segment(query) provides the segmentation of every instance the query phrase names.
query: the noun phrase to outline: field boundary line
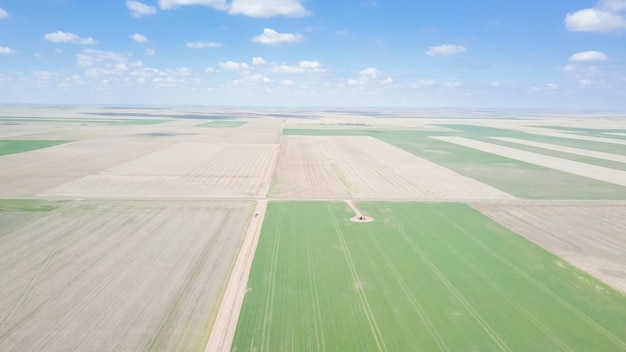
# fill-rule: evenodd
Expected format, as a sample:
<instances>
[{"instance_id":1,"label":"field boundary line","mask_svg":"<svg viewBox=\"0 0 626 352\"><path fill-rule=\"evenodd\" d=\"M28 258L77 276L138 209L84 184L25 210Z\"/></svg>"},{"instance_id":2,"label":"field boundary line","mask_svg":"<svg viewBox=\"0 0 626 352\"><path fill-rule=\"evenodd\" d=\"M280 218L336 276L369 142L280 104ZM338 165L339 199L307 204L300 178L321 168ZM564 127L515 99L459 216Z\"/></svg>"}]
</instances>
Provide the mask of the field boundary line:
<instances>
[{"instance_id":1,"label":"field boundary line","mask_svg":"<svg viewBox=\"0 0 626 352\"><path fill-rule=\"evenodd\" d=\"M501 261L505 265L512 269L549 296L553 298L557 302L568 309L610 340L618 345L622 348L626 347L626 343L606 329L605 328L583 312L578 309L566 300L534 278L530 274L516 266L512 265L503 257L497 252L493 251L490 247L486 245L479 239L454 222L449 220L445 215L437 211L436 212L438 215L446 220L464 234L476 242L488 252Z\"/></svg>"},{"instance_id":2,"label":"field boundary line","mask_svg":"<svg viewBox=\"0 0 626 352\"><path fill-rule=\"evenodd\" d=\"M234 266L216 318L209 338L205 350L207 352L230 351L247 287L248 280L254 256L258 243L263 222L265 217L267 206L267 200L258 200L251 221L242 243L241 249Z\"/></svg>"}]
</instances>

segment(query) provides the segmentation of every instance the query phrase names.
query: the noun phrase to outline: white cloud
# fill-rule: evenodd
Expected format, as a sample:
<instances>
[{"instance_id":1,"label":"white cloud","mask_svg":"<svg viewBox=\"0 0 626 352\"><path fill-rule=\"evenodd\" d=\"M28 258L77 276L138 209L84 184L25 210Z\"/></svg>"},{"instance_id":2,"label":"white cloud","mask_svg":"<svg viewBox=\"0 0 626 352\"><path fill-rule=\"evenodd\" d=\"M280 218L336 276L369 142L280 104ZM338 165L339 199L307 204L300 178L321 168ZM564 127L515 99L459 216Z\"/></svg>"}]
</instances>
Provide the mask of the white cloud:
<instances>
[{"instance_id":1,"label":"white cloud","mask_svg":"<svg viewBox=\"0 0 626 352\"><path fill-rule=\"evenodd\" d=\"M5 19L9 17L9 15L7 11L1 8L0 9L0 19Z\"/></svg>"},{"instance_id":2,"label":"white cloud","mask_svg":"<svg viewBox=\"0 0 626 352\"><path fill-rule=\"evenodd\" d=\"M299 61L298 66L282 65L277 66L273 70L274 72L285 73L294 73L315 72L325 72L325 69L323 69L321 64L317 61Z\"/></svg>"},{"instance_id":3,"label":"white cloud","mask_svg":"<svg viewBox=\"0 0 626 352\"><path fill-rule=\"evenodd\" d=\"M188 42L186 43L186 47L196 49L206 48L213 47L220 47L221 45L222 44L215 42L211 41L207 42L197 41L195 42Z\"/></svg>"},{"instance_id":4,"label":"white cloud","mask_svg":"<svg viewBox=\"0 0 626 352\"><path fill-rule=\"evenodd\" d=\"M466 47L458 45L446 44L447 45L432 46L426 51L426 55L431 56L446 56L459 54L464 52L467 50Z\"/></svg>"},{"instance_id":5,"label":"white cloud","mask_svg":"<svg viewBox=\"0 0 626 352\"><path fill-rule=\"evenodd\" d=\"M280 84L286 86L291 86L295 84L292 80L282 80L281 79Z\"/></svg>"},{"instance_id":6,"label":"white cloud","mask_svg":"<svg viewBox=\"0 0 626 352\"><path fill-rule=\"evenodd\" d=\"M148 39L143 35L138 33L135 33L130 36L130 38L134 41L139 43L143 43L147 42Z\"/></svg>"},{"instance_id":7,"label":"white cloud","mask_svg":"<svg viewBox=\"0 0 626 352\"><path fill-rule=\"evenodd\" d=\"M93 66L99 63L104 62L110 61L118 63L123 63L127 62L132 55L131 54L121 53L91 49L87 49L76 55L77 64L82 67L88 67Z\"/></svg>"},{"instance_id":8,"label":"white cloud","mask_svg":"<svg viewBox=\"0 0 626 352\"><path fill-rule=\"evenodd\" d=\"M241 63L232 61L228 61L226 62L218 62L218 66L222 69L225 70L238 71L244 74L248 73L250 71L251 67L246 63Z\"/></svg>"},{"instance_id":9,"label":"white cloud","mask_svg":"<svg viewBox=\"0 0 626 352\"><path fill-rule=\"evenodd\" d=\"M495 88L501 87L501 83L498 81L493 81L491 84L492 87Z\"/></svg>"},{"instance_id":10,"label":"white cloud","mask_svg":"<svg viewBox=\"0 0 626 352\"><path fill-rule=\"evenodd\" d=\"M253 57L252 60L253 65L262 65L266 64L266 61L261 57Z\"/></svg>"},{"instance_id":11,"label":"white cloud","mask_svg":"<svg viewBox=\"0 0 626 352\"><path fill-rule=\"evenodd\" d=\"M143 16L154 15L156 12L156 8L152 6L147 5L138 1L128 0L126 2L126 4L127 8L131 11L131 15L135 17L139 18Z\"/></svg>"},{"instance_id":12,"label":"white cloud","mask_svg":"<svg viewBox=\"0 0 626 352\"><path fill-rule=\"evenodd\" d=\"M93 37L88 37L84 38L72 33L62 32L63 31L59 31L52 33L48 33L44 35L44 39L45 39L51 42L60 43L65 43L82 44L86 45L91 44L97 44L97 41L92 38Z\"/></svg>"},{"instance_id":13,"label":"white cloud","mask_svg":"<svg viewBox=\"0 0 626 352\"><path fill-rule=\"evenodd\" d=\"M604 53L596 51L584 51L586 52L581 52L573 54L568 61L573 62L583 62L602 61L606 61L607 57Z\"/></svg>"},{"instance_id":14,"label":"white cloud","mask_svg":"<svg viewBox=\"0 0 626 352\"><path fill-rule=\"evenodd\" d=\"M162 10L167 10L184 6L195 5L199 5L211 7L220 10L227 10L228 6L225 0L159 0L159 5Z\"/></svg>"},{"instance_id":15,"label":"white cloud","mask_svg":"<svg viewBox=\"0 0 626 352\"><path fill-rule=\"evenodd\" d=\"M0 46L0 54L7 54L14 53L14 50L10 49L12 48Z\"/></svg>"},{"instance_id":16,"label":"white cloud","mask_svg":"<svg viewBox=\"0 0 626 352\"><path fill-rule=\"evenodd\" d=\"M576 70L576 65L570 64L568 64L564 66L562 70L565 72L571 72Z\"/></svg>"},{"instance_id":17,"label":"white cloud","mask_svg":"<svg viewBox=\"0 0 626 352\"><path fill-rule=\"evenodd\" d=\"M371 83L377 83L385 85L390 85L394 82L393 78L387 77L381 80L382 73L378 69L371 67L363 69L359 72L359 76L355 79L349 79L347 82L348 85L358 86L362 86Z\"/></svg>"},{"instance_id":18,"label":"white cloud","mask_svg":"<svg viewBox=\"0 0 626 352\"><path fill-rule=\"evenodd\" d=\"M150 48L146 48L145 50L145 54L148 56L154 56L156 52L155 50Z\"/></svg>"},{"instance_id":19,"label":"white cloud","mask_svg":"<svg viewBox=\"0 0 626 352\"><path fill-rule=\"evenodd\" d=\"M623 12L626 11L626 0L600 0L594 7L582 9L573 13L567 13L565 20L565 25L568 30L580 32L609 32L624 29L626 29L626 19Z\"/></svg>"},{"instance_id":20,"label":"white cloud","mask_svg":"<svg viewBox=\"0 0 626 352\"><path fill-rule=\"evenodd\" d=\"M252 38L254 42L260 43L268 45L277 45L290 43L294 43L303 40L303 36L299 34L287 33L280 33L274 30L275 29L265 28L262 34L259 35Z\"/></svg>"},{"instance_id":21,"label":"white cloud","mask_svg":"<svg viewBox=\"0 0 626 352\"><path fill-rule=\"evenodd\" d=\"M366 79L377 78L381 75L380 71L375 68L370 68L372 67L360 71L359 76Z\"/></svg>"},{"instance_id":22,"label":"white cloud","mask_svg":"<svg viewBox=\"0 0 626 352\"><path fill-rule=\"evenodd\" d=\"M229 13L234 14L241 14L247 16L254 17L267 18L277 16L302 17L310 15L310 12L301 4L301 0L233 0L230 6Z\"/></svg>"}]
</instances>

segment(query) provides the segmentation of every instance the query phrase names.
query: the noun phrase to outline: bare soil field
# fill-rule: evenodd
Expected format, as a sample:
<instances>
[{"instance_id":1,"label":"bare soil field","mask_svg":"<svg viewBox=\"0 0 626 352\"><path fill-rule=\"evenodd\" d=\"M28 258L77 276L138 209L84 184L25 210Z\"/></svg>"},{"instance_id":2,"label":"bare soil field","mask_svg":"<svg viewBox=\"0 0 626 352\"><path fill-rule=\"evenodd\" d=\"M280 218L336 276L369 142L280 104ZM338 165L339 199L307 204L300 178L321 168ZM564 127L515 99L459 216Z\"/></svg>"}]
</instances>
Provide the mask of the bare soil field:
<instances>
[{"instance_id":1,"label":"bare soil field","mask_svg":"<svg viewBox=\"0 0 626 352\"><path fill-rule=\"evenodd\" d=\"M183 351L204 350L230 273L254 208L252 202L233 202L75 201L49 212L39 212L36 220L25 223L18 219L18 227L0 227L0 271L2 275L2 289L0 293L0 351L65 351L72 350L93 351L146 350Z\"/></svg>"},{"instance_id":2,"label":"bare soil field","mask_svg":"<svg viewBox=\"0 0 626 352\"><path fill-rule=\"evenodd\" d=\"M513 197L503 192L457 173L384 142L370 137L284 136L273 184L270 194L279 198L305 198L344 197L385 199L504 199Z\"/></svg>"},{"instance_id":3,"label":"bare soil field","mask_svg":"<svg viewBox=\"0 0 626 352\"><path fill-rule=\"evenodd\" d=\"M0 197L20 197L34 195L65 183L73 181L140 156L156 151L168 145L154 141L146 143L127 141L112 141L95 139L74 142L48 148L22 153L7 155L0 158Z\"/></svg>"},{"instance_id":4,"label":"bare soil field","mask_svg":"<svg viewBox=\"0 0 626 352\"><path fill-rule=\"evenodd\" d=\"M104 170L94 175L90 175L47 191L41 194L45 196L84 197L120 197L124 198L141 197L180 197L187 198L210 197L252 197L265 195L269 184L277 148L270 144L228 144L206 143L178 143L171 146Z\"/></svg>"},{"instance_id":5,"label":"bare soil field","mask_svg":"<svg viewBox=\"0 0 626 352\"><path fill-rule=\"evenodd\" d=\"M622 186L626 186L626 172L608 168L550 156L507 147L462 137L434 137L433 138L475 149L486 152L518 160L557 170L615 184Z\"/></svg>"},{"instance_id":6,"label":"bare soil field","mask_svg":"<svg viewBox=\"0 0 626 352\"><path fill-rule=\"evenodd\" d=\"M551 202L545 204L537 203L507 203L476 203L471 206L517 233L564 259L573 265L587 272L611 286L626 293L626 202L604 203Z\"/></svg>"}]
</instances>

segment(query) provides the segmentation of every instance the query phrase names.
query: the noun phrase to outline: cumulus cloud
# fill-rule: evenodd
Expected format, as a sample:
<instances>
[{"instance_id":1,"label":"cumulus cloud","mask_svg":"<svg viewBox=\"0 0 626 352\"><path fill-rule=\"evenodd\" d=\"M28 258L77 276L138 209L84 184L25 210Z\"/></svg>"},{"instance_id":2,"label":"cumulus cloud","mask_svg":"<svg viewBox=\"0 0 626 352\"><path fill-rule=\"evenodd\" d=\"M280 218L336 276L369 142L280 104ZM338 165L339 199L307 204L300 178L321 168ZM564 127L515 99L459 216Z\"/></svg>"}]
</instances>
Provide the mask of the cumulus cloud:
<instances>
[{"instance_id":1,"label":"cumulus cloud","mask_svg":"<svg viewBox=\"0 0 626 352\"><path fill-rule=\"evenodd\" d=\"M606 55L604 53L596 51L584 51L586 52L581 52L573 54L568 61L573 62L586 62L601 61L605 61L608 59Z\"/></svg>"},{"instance_id":2,"label":"cumulus cloud","mask_svg":"<svg viewBox=\"0 0 626 352\"><path fill-rule=\"evenodd\" d=\"M582 9L573 13L567 13L565 20L565 25L568 30L580 32L608 32L626 29L626 19L623 14L626 10L626 0L600 0L594 7L590 8Z\"/></svg>"},{"instance_id":3,"label":"cumulus cloud","mask_svg":"<svg viewBox=\"0 0 626 352\"><path fill-rule=\"evenodd\" d=\"M393 78L387 77L381 80L382 73L378 69L371 67L363 69L359 72L359 76L355 79L349 79L347 83L353 86L362 86L369 83L376 82L385 85L389 85L393 83Z\"/></svg>"},{"instance_id":4,"label":"cumulus cloud","mask_svg":"<svg viewBox=\"0 0 626 352\"><path fill-rule=\"evenodd\" d=\"M301 4L301 0L265 0L261 1L257 0L233 0L231 4L230 3L229 13L234 14L240 14L251 17L267 18L277 16L302 17L310 15L310 12Z\"/></svg>"},{"instance_id":5,"label":"cumulus cloud","mask_svg":"<svg viewBox=\"0 0 626 352\"><path fill-rule=\"evenodd\" d=\"M56 31L58 32L44 34L44 39L45 39L51 42L60 43L68 43L88 45L93 44L97 44L97 41L90 37L81 37L75 34L60 31Z\"/></svg>"},{"instance_id":6,"label":"cumulus cloud","mask_svg":"<svg viewBox=\"0 0 626 352\"><path fill-rule=\"evenodd\" d=\"M226 70L237 71L243 74L250 72L251 68L247 63L243 63L231 61L228 61L224 62L218 62L218 66L223 70Z\"/></svg>"},{"instance_id":7,"label":"cumulus cloud","mask_svg":"<svg viewBox=\"0 0 626 352\"><path fill-rule=\"evenodd\" d=\"M76 55L77 64L82 67L90 67L102 62L109 61L120 63L127 62L132 55L131 54L121 53L91 49L87 49Z\"/></svg>"},{"instance_id":8,"label":"cumulus cloud","mask_svg":"<svg viewBox=\"0 0 626 352\"><path fill-rule=\"evenodd\" d=\"M0 9L0 19L5 19L9 17L8 12L5 10L1 8Z\"/></svg>"},{"instance_id":9,"label":"cumulus cloud","mask_svg":"<svg viewBox=\"0 0 626 352\"><path fill-rule=\"evenodd\" d=\"M7 54L14 53L14 49L13 51L12 49L8 47L0 46L0 54Z\"/></svg>"},{"instance_id":10,"label":"cumulus cloud","mask_svg":"<svg viewBox=\"0 0 626 352\"><path fill-rule=\"evenodd\" d=\"M230 14L238 14L251 17L264 18L268 18L276 16L299 17L307 16L311 14L302 4L302 0L234 0L228 4L226 0L159 0L159 5L162 10L167 10L177 8L182 6L199 5L210 7L219 10L226 11Z\"/></svg>"},{"instance_id":11,"label":"cumulus cloud","mask_svg":"<svg viewBox=\"0 0 626 352\"><path fill-rule=\"evenodd\" d=\"M426 55L431 56L447 56L459 54L464 52L467 50L466 47L459 45L445 44L447 45L432 46L426 51Z\"/></svg>"},{"instance_id":12,"label":"cumulus cloud","mask_svg":"<svg viewBox=\"0 0 626 352\"><path fill-rule=\"evenodd\" d=\"M252 38L252 41L268 45L276 45L292 43L298 42L304 39L301 34L286 33L280 33L273 29L265 28L262 34L259 35Z\"/></svg>"},{"instance_id":13,"label":"cumulus cloud","mask_svg":"<svg viewBox=\"0 0 626 352\"><path fill-rule=\"evenodd\" d=\"M261 57L253 57L252 59L252 63L255 65L262 65L266 64L266 61Z\"/></svg>"},{"instance_id":14,"label":"cumulus cloud","mask_svg":"<svg viewBox=\"0 0 626 352\"><path fill-rule=\"evenodd\" d=\"M147 38L143 35L138 33L135 33L130 36L130 38L134 41L139 43L143 43L147 42Z\"/></svg>"},{"instance_id":15,"label":"cumulus cloud","mask_svg":"<svg viewBox=\"0 0 626 352\"><path fill-rule=\"evenodd\" d=\"M322 64L317 61L300 61L297 66L284 65L280 65L274 68L273 72L284 73L294 73L315 72L323 72L326 70L322 68Z\"/></svg>"},{"instance_id":16,"label":"cumulus cloud","mask_svg":"<svg viewBox=\"0 0 626 352\"><path fill-rule=\"evenodd\" d=\"M167 10L177 8L183 6L196 5L200 5L214 8L220 10L227 10L228 6L225 0L159 0L159 5L162 10Z\"/></svg>"},{"instance_id":17,"label":"cumulus cloud","mask_svg":"<svg viewBox=\"0 0 626 352\"><path fill-rule=\"evenodd\" d=\"M154 15L156 12L156 8L152 6L147 5L139 1L127 0L126 3L127 8L131 11L131 15L138 18L145 16Z\"/></svg>"},{"instance_id":18,"label":"cumulus cloud","mask_svg":"<svg viewBox=\"0 0 626 352\"><path fill-rule=\"evenodd\" d=\"M222 45L219 43L211 41L207 42L199 41L195 41L197 42L188 42L186 43L186 47L196 49L208 48L213 47L219 47Z\"/></svg>"}]
</instances>

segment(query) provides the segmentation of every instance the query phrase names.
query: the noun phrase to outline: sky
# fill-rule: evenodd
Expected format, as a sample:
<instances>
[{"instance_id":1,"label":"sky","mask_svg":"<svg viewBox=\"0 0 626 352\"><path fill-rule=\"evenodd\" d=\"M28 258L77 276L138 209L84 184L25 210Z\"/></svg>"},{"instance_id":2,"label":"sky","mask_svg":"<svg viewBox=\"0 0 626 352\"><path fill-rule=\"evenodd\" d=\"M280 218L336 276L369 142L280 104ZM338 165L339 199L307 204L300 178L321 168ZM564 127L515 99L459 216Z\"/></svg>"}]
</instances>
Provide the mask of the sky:
<instances>
[{"instance_id":1,"label":"sky","mask_svg":"<svg viewBox=\"0 0 626 352\"><path fill-rule=\"evenodd\" d=\"M626 111L626 0L459 0L437 1L398 0L127 0L0 0L0 104L198 105L217 106L448 107Z\"/></svg>"}]
</instances>

